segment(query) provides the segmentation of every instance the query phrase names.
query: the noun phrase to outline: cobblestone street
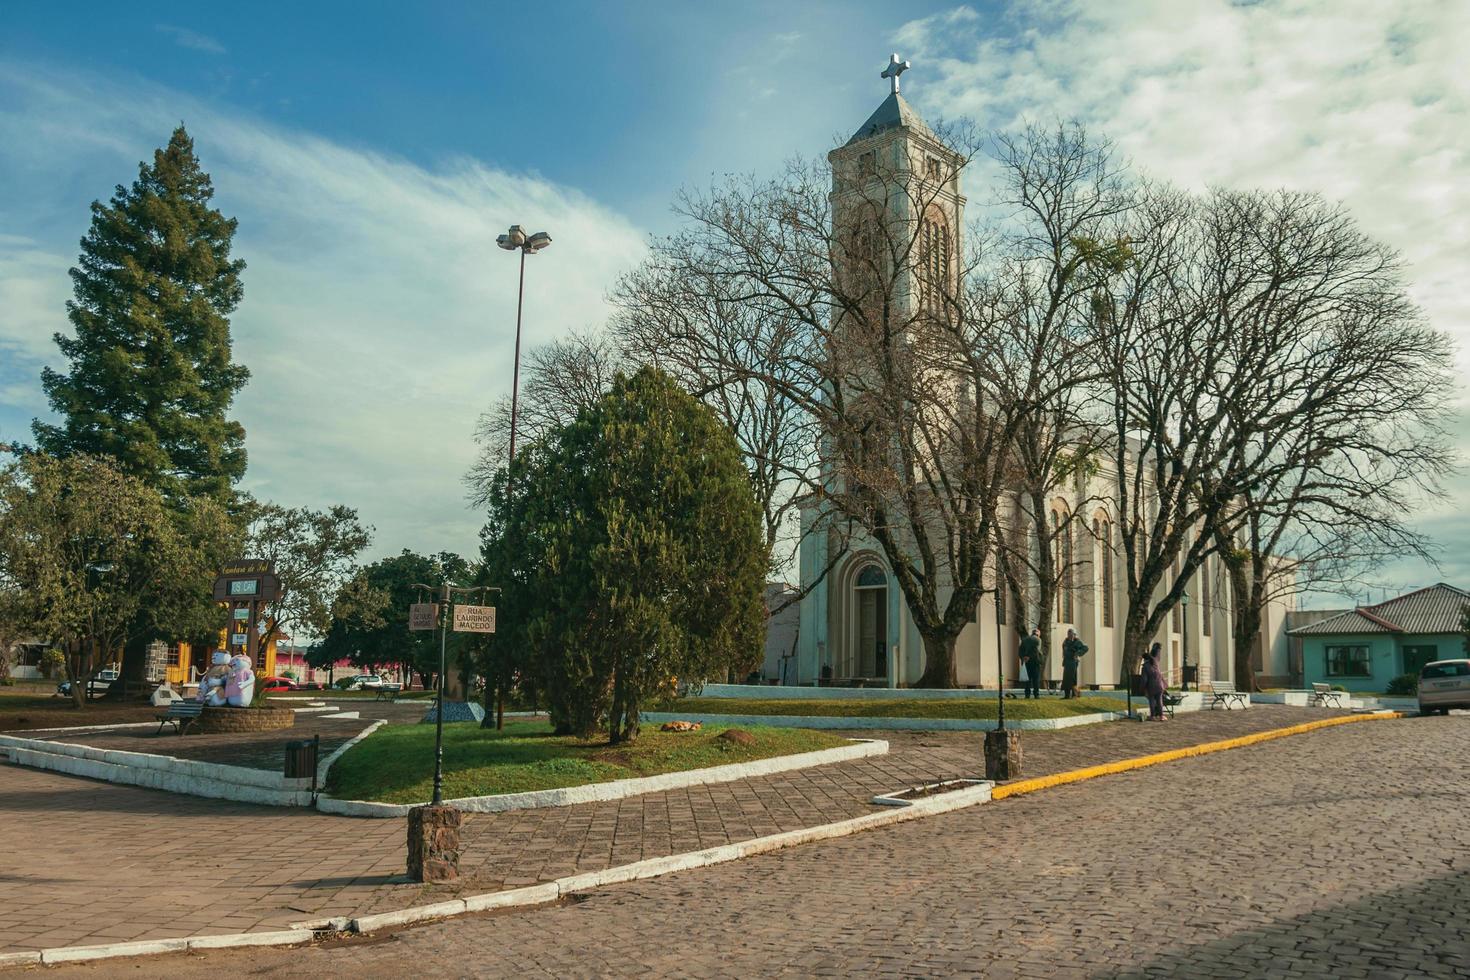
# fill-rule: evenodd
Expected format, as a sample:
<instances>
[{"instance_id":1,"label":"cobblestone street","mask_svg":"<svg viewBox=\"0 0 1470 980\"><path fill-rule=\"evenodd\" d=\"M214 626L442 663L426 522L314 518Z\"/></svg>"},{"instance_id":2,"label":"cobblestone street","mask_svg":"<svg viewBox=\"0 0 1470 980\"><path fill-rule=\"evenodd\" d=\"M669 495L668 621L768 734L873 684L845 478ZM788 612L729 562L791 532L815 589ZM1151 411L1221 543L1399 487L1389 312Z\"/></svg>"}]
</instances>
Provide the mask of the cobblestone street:
<instances>
[{"instance_id":1,"label":"cobblestone street","mask_svg":"<svg viewBox=\"0 0 1470 980\"><path fill-rule=\"evenodd\" d=\"M870 796L915 783L980 772L981 736L976 733L864 733L890 739L889 755L743 781L654 793L605 803L471 815L465 824L461 880L450 886L425 887L405 879L405 821L354 818L188 797L13 767L0 768L0 818L10 830L12 865L0 879L0 952L208 933L274 930L308 917L378 913L459 895L487 892L829 822L874 811ZM1028 775L1038 775L1323 717L1322 711L1275 707L1182 715L1168 726L1115 723L1024 735ZM166 736L138 741L170 751L195 739Z\"/></svg>"},{"instance_id":2,"label":"cobblestone street","mask_svg":"<svg viewBox=\"0 0 1470 980\"><path fill-rule=\"evenodd\" d=\"M540 975L975 974L994 976L1310 976L1463 975L1470 971L1470 947L1462 926L1470 917L1470 824L1464 819L1470 788L1453 764L1470 738L1470 716L1346 726L1120 775L717 867L597 891L566 907L468 918L315 948L214 953L53 969L57 976L107 976L167 969L171 976L213 976L224 970L267 976Z\"/></svg>"}]
</instances>

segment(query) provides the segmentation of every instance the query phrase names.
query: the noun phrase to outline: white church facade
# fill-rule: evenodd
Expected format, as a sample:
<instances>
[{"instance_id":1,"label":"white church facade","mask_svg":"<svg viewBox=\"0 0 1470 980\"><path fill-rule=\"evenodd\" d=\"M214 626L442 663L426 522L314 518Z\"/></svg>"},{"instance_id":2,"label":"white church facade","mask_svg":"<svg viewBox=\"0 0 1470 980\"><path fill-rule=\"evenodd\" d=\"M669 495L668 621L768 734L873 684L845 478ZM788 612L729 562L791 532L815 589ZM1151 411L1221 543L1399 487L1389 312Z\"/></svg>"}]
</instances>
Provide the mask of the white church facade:
<instances>
[{"instance_id":1,"label":"white church facade","mask_svg":"<svg viewBox=\"0 0 1470 980\"><path fill-rule=\"evenodd\" d=\"M803 510L799 570L802 598L793 664L782 669L782 683L903 687L913 685L924 671L924 648L901 590L875 540L825 530L821 503ZM1003 670L1006 685L1018 683L1018 620L1029 630L1044 615L1051 622L1048 681L1061 678L1060 643L1072 628L1091 649L1080 665L1080 685L1112 688L1120 676L1126 597L1123 566L1107 501L1116 497L1099 476L1091 484L1057 496L1050 506L1059 514L1072 515L1080 532L1072 536L1073 572L1051 609L1017 609L1008 601L998 614L992 593L982 599L956 644L957 682L962 686L995 687ZM1175 609L1155 638L1165 653L1161 664L1172 685L1181 683L1186 662L1197 683L1209 684L1212 679L1234 680L1229 583L1217 557L1211 556L1186 586L1191 601ZM892 92L847 143L828 154L834 175L860 173L875 166L949 172L953 156L899 93L896 75L908 66L895 58L887 73L895 81ZM1266 611L1256 663L1259 677L1286 679L1287 670L1286 602L1273 603ZM954 236L962 226L965 201L957 172L923 216L906 215L904 220L925 222L918 235ZM834 177L833 201L843 193Z\"/></svg>"}]
</instances>

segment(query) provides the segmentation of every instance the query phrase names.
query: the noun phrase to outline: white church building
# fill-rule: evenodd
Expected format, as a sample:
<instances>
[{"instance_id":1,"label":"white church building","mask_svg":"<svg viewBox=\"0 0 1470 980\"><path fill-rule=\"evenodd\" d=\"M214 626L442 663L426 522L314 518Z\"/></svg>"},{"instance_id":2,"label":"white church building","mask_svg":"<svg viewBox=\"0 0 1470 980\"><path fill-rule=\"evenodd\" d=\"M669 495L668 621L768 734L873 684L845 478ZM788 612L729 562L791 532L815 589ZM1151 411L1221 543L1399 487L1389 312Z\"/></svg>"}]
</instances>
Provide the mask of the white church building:
<instances>
[{"instance_id":1,"label":"white church building","mask_svg":"<svg viewBox=\"0 0 1470 980\"><path fill-rule=\"evenodd\" d=\"M811 529L824 527L820 503L803 511L799 571L801 588L810 590L801 601L794 661L782 669L782 683L903 687L913 685L924 671L924 650L903 595L876 542ZM1083 493L1059 495L1051 506L1070 515L1076 500L1088 501L1081 525L1091 530L1076 537L1072 580L1049 611L1002 609L999 624L993 594L984 597L956 644L957 678L960 686L995 687L1003 665L1008 686L1019 677L1017 617L1025 618L1028 631L1040 614L1052 618L1048 681L1061 679L1060 645L1068 629L1075 629L1090 649L1080 665L1080 685L1113 688L1120 676L1126 596L1122 554L1108 544L1118 539L1105 501L1116 497L1096 476ZM1208 685L1212 679L1234 680L1228 578L1213 555L1186 587L1191 600L1173 612L1155 639L1163 645L1163 668L1172 685L1180 684L1186 661L1197 683ZM829 153L833 173L849 173L879 160L898 169L937 168L935 161L954 158L893 85L893 90L846 144ZM1255 664L1258 677L1285 679L1288 673L1286 619L1291 604L1280 601L1267 608ZM936 220L941 234L962 227L964 198L958 175L937 202L947 214L923 216L926 223Z\"/></svg>"}]
</instances>

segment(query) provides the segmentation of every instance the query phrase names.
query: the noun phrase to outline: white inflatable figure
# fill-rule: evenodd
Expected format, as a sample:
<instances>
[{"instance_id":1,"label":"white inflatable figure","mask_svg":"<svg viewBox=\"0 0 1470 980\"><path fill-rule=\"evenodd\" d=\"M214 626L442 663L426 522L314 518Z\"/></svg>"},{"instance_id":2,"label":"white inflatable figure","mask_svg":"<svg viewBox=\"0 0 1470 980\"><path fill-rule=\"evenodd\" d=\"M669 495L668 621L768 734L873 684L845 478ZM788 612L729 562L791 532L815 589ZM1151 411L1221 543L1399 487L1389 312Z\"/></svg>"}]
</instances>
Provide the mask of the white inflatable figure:
<instances>
[{"instance_id":1,"label":"white inflatable figure","mask_svg":"<svg viewBox=\"0 0 1470 980\"><path fill-rule=\"evenodd\" d=\"M224 651L217 651L212 654L211 667L200 679L197 700L207 706L223 706L227 704L224 687L230 674L230 655Z\"/></svg>"},{"instance_id":2,"label":"white inflatable figure","mask_svg":"<svg viewBox=\"0 0 1470 980\"><path fill-rule=\"evenodd\" d=\"M252 671L250 658L242 655L237 655L229 661L231 672L226 683L225 692L228 705L236 707L248 707L253 697L255 682L255 676Z\"/></svg>"}]
</instances>

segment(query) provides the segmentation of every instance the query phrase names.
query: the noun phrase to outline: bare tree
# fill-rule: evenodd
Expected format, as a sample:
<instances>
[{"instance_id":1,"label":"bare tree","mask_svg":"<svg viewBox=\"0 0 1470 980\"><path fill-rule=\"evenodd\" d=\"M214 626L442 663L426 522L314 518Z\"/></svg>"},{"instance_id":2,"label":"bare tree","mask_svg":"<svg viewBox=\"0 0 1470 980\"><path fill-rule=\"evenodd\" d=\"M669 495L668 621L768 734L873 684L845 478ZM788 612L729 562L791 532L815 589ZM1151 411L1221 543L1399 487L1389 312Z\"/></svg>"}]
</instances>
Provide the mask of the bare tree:
<instances>
[{"instance_id":1,"label":"bare tree","mask_svg":"<svg viewBox=\"0 0 1470 980\"><path fill-rule=\"evenodd\" d=\"M1409 525L1416 505L1439 492L1440 479L1455 466L1445 427L1453 386L1453 351L1447 336L1429 326L1406 294L1401 263L1390 249L1366 236L1343 210L1312 195L1281 193L1232 195L1219 204L1231 224L1249 236L1251 251L1272 261L1262 272L1279 282L1270 298L1286 323L1264 312L1242 323L1246 336L1269 351L1268 365L1237 409L1239 429L1256 427L1264 458L1260 476L1240 489L1217 542L1231 584L1235 675L1246 687L1253 683L1252 659L1267 602L1307 589L1352 589L1377 562L1410 554L1432 561L1432 544Z\"/></svg>"},{"instance_id":2,"label":"bare tree","mask_svg":"<svg viewBox=\"0 0 1470 980\"><path fill-rule=\"evenodd\" d=\"M790 405L820 437L818 465L792 471L828 528L850 523L884 554L923 642L926 662L919 686L952 686L956 683L954 646L987 587L985 571L1014 422L999 410L998 386L1010 381L984 341L995 327L983 295L967 288L982 249L962 237L956 220L943 220L958 174L969 165L978 140L955 130L946 143L960 152L930 151L930 170L869 155L836 157L837 169L795 162L773 181L734 179L703 195L686 195L678 208L690 220L687 229L659 245L658 258L678 279L706 299L707 309L735 310L741 343L758 345L756 356L738 356L706 342L712 374L752 383Z\"/></svg>"},{"instance_id":3,"label":"bare tree","mask_svg":"<svg viewBox=\"0 0 1470 980\"><path fill-rule=\"evenodd\" d=\"M615 376L629 367L611 336L601 331L586 331L529 350L516 424L519 437L524 441L539 440L546 432L571 422L581 410L594 404L610 387ZM511 399L507 394L479 417L474 438L480 448L478 457L464 478L471 505L480 508L488 507L494 482L508 463Z\"/></svg>"},{"instance_id":4,"label":"bare tree","mask_svg":"<svg viewBox=\"0 0 1470 980\"><path fill-rule=\"evenodd\" d=\"M1436 435L1435 414L1446 390L1447 345L1442 335L1425 326L1404 294L1391 253L1362 234L1343 211L1308 193L1214 191L1201 199L1155 188L1134 215L1129 263L1097 296L1094 309L1108 378L1102 390L1113 414L1109 463L1117 484L1119 525L1126 568L1125 673L1129 673L1206 558L1237 538L1254 507L1279 507L1290 487L1328 484L1364 470L1363 490L1415 474L1422 480L1449 459ZM1260 551L1262 578L1273 559L1269 544Z\"/></svg>"},{"instance_id":5,"label":"bare tree","mask_svg":"<svg viewBox=\"0 0 1470 980\"><path fill-rule=\"evenodd\" d=\"M995 236L1001 245L976 286L995 326L985 340L1010 382L997 385L996 396L1016 423L1009 448L1010 525L996 540L1001 576L1019 613L1011 619L1017 634L1024 635L1033 623L1040 628L1044 664L1052 649L1052 623L1074 622L1076 575L1090 550L1077 545L1088 532L1094 476L1105 434L1089 417L1099 373L1091 327L1093 292L1121 270L1130 252L1118 238L1119 222L1134 204L1134 188L1109 143L1091 140L1080 126L1073 124L1047 129L1031 126L1014 136L1000 134L993 138L992 153L1001 170L996 204L1004 210Z\"/></svg>"},{"instance_id":6,"label":"bare tree","mask_svg":"<svg viewBox=\"0 0 1470 980\"><path fill-rule=\"evenodd\" d=\"M785 312L767 303L749 302L741 291L727 291L724 285L690 260L685 239L656 240L650 258L620 280L612 296L620 311L610 326L625 360L657 366L678 380L685 389L711 407L734 435L744 457L754 491L762 509L767 555L772 574L792 567L801 536L796 512L810 499L809 488L819 481L819 429L816 418L803 404L786 396L787 387L804 385L802 346L810 340ZM773 612L800 600L820 580L820 576L790 596Z\"/></svg>"}]
</instances>

